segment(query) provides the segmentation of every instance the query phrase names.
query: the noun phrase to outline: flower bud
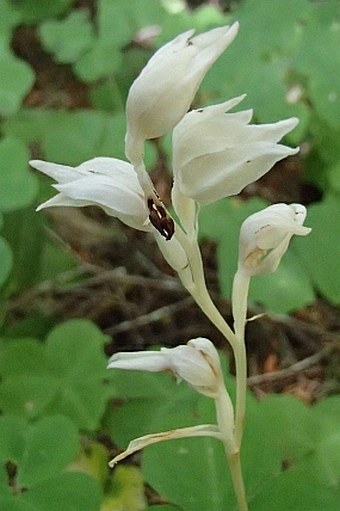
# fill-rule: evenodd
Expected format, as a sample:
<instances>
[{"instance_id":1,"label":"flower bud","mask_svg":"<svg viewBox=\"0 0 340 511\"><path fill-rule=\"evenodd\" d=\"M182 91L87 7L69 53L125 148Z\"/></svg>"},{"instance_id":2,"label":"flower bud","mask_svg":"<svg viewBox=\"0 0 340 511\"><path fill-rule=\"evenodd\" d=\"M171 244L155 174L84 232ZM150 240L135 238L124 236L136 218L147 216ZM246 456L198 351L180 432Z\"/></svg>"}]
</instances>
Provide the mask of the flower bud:
<instances>
[{"instance_id":1,"label":"flower bud","mask_svg":"<svg viewBox=\"0 0 340 511\"><path fill-rule=\"evenodd\" d=\"M249 276L274 272L277 268L283 255L286 251L293 234L305 236L312 230L302 225L306 217L306 208L299 204L293 204L289 205L281 203L270 206L248 217L243 223L240 230L239 253L239 259L238 268Z\"/></svg>"}]
</instances>

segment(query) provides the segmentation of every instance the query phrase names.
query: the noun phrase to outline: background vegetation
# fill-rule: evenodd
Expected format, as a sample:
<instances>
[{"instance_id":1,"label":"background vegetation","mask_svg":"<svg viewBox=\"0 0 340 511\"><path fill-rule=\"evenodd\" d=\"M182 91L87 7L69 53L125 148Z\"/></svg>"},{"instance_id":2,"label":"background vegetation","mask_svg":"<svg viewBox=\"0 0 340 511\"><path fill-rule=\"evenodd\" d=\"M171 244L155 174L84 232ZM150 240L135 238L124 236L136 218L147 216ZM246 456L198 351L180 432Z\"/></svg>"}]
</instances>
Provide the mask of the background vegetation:
<instances>
[{"instance_id":1,"label":"background vegetation","mask_svg":"<svg viewBox=\"0 0 340 511\"><path fill-rule=\"evenodd\" d=\"M300 202L308 206L307 225L314 229L309 237L295 240L275 276L255 278L251 290L251 313L268 311L268 315L248 325L250 389L243 463L251 511L281 510L338 511L340 495L339 303L340 299L339 244L340 192L340 4L339 0L255 0L185 3L179 0L56 0L0 0L0 12L0 507L6 511L135 511L152 506L152 510L213 511L236 508L220 447L208 438L171 442L148 448L136 465L120 465L111 473L106 462L132 438L150 432L213 420L210 401L164 375L124 374L106 370L107 356L117 350L142 349L154 344L172 346L199 335L209 337L226 352L220 338L184 292L146 234L133 232L94 208L63 209L36 214L34 208L53 193L49 181L29 170L27 161L32 157L73 165L95 156L113 156L124 159L125 101L132 82L155 49L185 29L203 30L240 20L240 35L207 75L194 104L205 106L247 92L243 107L254 107L254 121L264 123L296 115L301 122L285 143L302 147L299 155L277 165L267 176L245 189L242 195L203 209L201 217L201 241L210 289L226 317L230 314L228 300L237 258L238 229L245 217L269 202ZM148 144L147 163L161 196L167 201L171 182L171 136ZM225 373L231 389L233 362Z\"/></svg>"}]
</instances>

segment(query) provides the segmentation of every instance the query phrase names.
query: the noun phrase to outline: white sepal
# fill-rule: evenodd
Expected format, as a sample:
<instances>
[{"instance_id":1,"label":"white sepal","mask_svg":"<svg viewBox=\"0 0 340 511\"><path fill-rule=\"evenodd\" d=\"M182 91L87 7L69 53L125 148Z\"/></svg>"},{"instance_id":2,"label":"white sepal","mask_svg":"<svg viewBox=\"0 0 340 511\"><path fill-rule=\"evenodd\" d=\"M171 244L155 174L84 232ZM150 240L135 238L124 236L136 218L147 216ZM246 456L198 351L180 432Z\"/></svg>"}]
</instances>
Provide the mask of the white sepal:
<instances>
[{"instance_id":1,"label":"white sepal","mask_svg":"<svg viewBox=\"0 0 340 511\"><path fill-rule=\"evenodd\" d=\"M175 128L173 132L173 154L174 186L178 188L181 193L201 203L210 203L222 198L239 193L244 187L260 178L278 161L290 155L295 154L298 150L277 143L281 138L295 127L299 121L295 118L287 119L273 124L259 125L249 125L252 115L251 110L234 113L227 113L245 97L241 96L220 104L207 107L189 112Z\"/></svg>"}]
</instances>

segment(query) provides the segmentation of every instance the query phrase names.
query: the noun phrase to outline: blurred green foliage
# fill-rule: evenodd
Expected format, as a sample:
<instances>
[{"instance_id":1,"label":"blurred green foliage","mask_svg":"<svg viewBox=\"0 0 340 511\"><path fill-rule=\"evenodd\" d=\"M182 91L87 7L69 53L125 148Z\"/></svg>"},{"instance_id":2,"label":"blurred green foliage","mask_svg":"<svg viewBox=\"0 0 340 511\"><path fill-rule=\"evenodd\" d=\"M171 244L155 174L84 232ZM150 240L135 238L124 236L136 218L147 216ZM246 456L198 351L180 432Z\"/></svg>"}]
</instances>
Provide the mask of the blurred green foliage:
<instances>
[{"instance_id":1,"label":"blurred green foliage","mask_svg":"<svg viewBox=\"0 0 340 511\"><path fill-rule=\"evenodd\" d=\"M46 194L46 187L28 167L29 155L73 165L98 155L124 158L125 102L129 87L154 50L180 32L194 27L199 31L240 20L240 34L208 74L195 101L198 106L220 101L247 92L243 108L253 107L255 122L272 122L288 116L298 116L301 122L286 142L302 145L303 180L318 189L321 199L310 206L306 224L314 229L308 237L295 240L275 276L253 278L250 299L276 311L287 312L313 302L316 292L335 305L340 302L340 247L337 220L340 215L340 4L338 0L311 1L307 0L246 0L235 3L231 12L225 13L210 4L189 11L180 0L97 0L94 10L75 8L73 0L0 0L0 230L0 270L1 306L9 296L71 268L76 261L43 235L44 217L33 212L35 207ZM92 440L102 430L122 448L131 438L150 432L212 420L211 403L183 385L178 387L169 376L107 373L103 347L107 338L91 323L80 319L54 327L45 340L42 334L49 328L48 319L33 316L6 329L2 306L0 320L3 335L0 341L0 508L9 511L137 511L146 507L141 472L124 467L112 477L107 467L108 449ZM340 468L339 398L329 398L310 409L290 397L272 396L259 404L249 396L247 428L242 458L252 511L298 509L338 511ZM171 504L150 507L154 510L217 510L235 507L219 444L205 438L164 443L148 448L143 458L143 474L147 481ZM238 228L245 217L265 205L263 201L232 198L201 210L201 236L217 241L218 276L222 293L228 297L237 261ZM77 105L69 105L56 81L46 89L40 63L29 47L24 50L12 42L27 30L60 72L67 72L85 94ZM148 144L146 163L150 169L157 158L154 145ZM171 151L168 136L160 144L171 168ZM121 407L107 407L109 397L120 399Z\"/></svg>"}]
</instances>

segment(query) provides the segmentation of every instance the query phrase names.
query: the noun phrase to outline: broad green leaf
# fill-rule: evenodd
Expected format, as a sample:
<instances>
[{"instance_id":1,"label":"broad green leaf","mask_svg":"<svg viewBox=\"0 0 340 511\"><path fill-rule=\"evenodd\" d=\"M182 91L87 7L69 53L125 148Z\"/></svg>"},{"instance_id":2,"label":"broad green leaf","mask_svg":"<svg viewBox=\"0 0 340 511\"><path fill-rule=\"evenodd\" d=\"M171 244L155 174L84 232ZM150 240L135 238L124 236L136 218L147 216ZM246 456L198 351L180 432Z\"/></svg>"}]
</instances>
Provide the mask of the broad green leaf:
<instances>
[{"instance_id":1,"label":"broad green leaf","mask_svg":"<svg viewBox=\"0 0 340 511\"><path fill-rule=\"evenodd\" d=\"M97 18L99 38L102 43L109 44L114 44L116 48L121 48L130 42L140 29L152 25L162 22L165 13L160 2L152 0L144 0L142 4L139 0L130 0L128 3L124 0L116 0L113 2L110 0L100 0L98 3L98 13ZM112 19L116 19L115 30L112 30Z\"/></svg>"},{"instance_id":2,"label":"broad green leaf","mask_svg":"<svg viewBox=\"0 0 340 511\"><path fill-rule=\"evenodd\" d=\"M24 98L31 88L34 82L34 74L30 66L25 62L17 58L9 51L3 50L0 55L0 74L1 78L0 85L0 114L5 117L13 114L18 111Z\"/></svg>"},{"instance_id":3,"label":"broad green leaf","mask_svg":"<svg viewBox=\"0 0 340 511\"><path fill-rule=\"evenodd\" d=\"M57 0L53 2L46 2L39 0L11 0L13 4L20 14L22 18L26 23L30 23L60 15L64 13L72 3L72 0Z\"/></svg>"},{"instance_id":4,"label":"broad green leaf","mask_svg":"<svg viewBox=\"0 0 340 511\"><path fill-rule=\"evenodd\" d=\"M12 252L10 247L8 243L4 238L0 237L0 289L4 282L6 281L11 270L12 264Z\"/></svg>"},{"instance_id":5,"label":"broad green leaf","mask_svg":"<svg viewBox=\"0 0 340 511\"><path fill-rule=\"evenodd\" d=\"M17 12L8 0L2 0L0 4L0 48L1 52L5 51L9 47L12 35L12 30L21 22L21 18L20 13Z\"/></svg>"},{"instance_id":6,"label":"broad green leaf","mask_svg":"<svg viewBox=\"0 0 340 511\"><path fill-rule=\"evenodd\" d=\"M86 82L91 82L108 77L112 77L122 64L123 60L121 53L113 46L107 45L98 40L91 47L86 53L81 56L74 65L75 74L82 80Z\"/></svg>"},{"instance_id":7,"label":"broad green leaf","mask_svg":"<svg viewBox=\"0 0 340 511\"><path fill-rule=\"evenodd\" d=\"M41 40L45 49L53 54L57 62L64 63L73 63L90 47L94 40L93 27L89 19L88 11L79 9L71 12L66 18L60 21L52 20L46 21L40 25L39 32Z\"/></svg>"},{"instance_id":8,"label":"broad green leaf","mask_svg":"<svg viewBox=\"0 0 340 511\"><path fill-rule=\"evenodd\" d=\"M275 312L282 312L286 313L299 308L303 306L314 302L315 296L311 280L308 273L305 269L302 261L294 249L294 238L289 249L282 259L278 268L274 274L258 276L252 278L249 295L250 301L263 305L265 309L269 309Z\"/></svg>"},{"instance_id":9,"label":"broad green leaf","mask_svg":"<svg viewBox=\"0 0 340 511\"><path fill-rule=\"evenodd\" d=\"M43 229L44 225L42 216L38 215L31 206L26 208L15 211L6 214L3 234L10 245L13 253L13 265L10 284L10 292L22 291L30 286L35 284L40 273L41 258L44 242ZM35 185L37 182L37 177L33 175L27 170L28 177L33 179Z\"/></svg>"},{"instance_id":10,"label":"broad green leaf","mask_svg":"<svg viewBox=\"0 0 340 511\"><path fill-rule=\"evenodd\" d=\"M55 416L53 417L47 417L38 422L27 427L25 434L25 447L19 464L18 477L18 483L28 487L42 481L47 480L61 472L75 457L79 447L78 431L71 421L65 417L61 416Z\"/></svg>"},{"instance_id":11,"label":"broad green leaf","mask_svg":"<svg viewBox=\"0 0 340 511\"><path fill-rule=\"evenodd\" d=\"M29 488L42 481L48 480L61 472L74 458L79 448L79 442L77 430L70 420L65 417L59 416L48 417L30 425L25 423L22 419L4 415L0 419L1 440L0 447L0 458L3 464L9 461L16 465L16 480L19 486Z\"/></svg>"},{"instance_id":12,"label":"broad green leaf","mask_svg":"<svg viewBox=\"0 0 340 511\"><path fill-rule=\"evenodd\" d=\"M124 46L131 42L140 29L160 23L163 19L165 13L160 2L152 0L144 0L142 3L137 0L130 0L128 3L123 0L102 0L98 1L97 18L98 34L96 40L92 46L75 64L74 69L76 74L84 81L93 81L107 77L111 77L122 67L123 61L122 55L120 51ZM112 31L112 19L115 19L115 29ZM124 57L124 67L126 67L126 60Z\"/></svg>"},{"instance_id":13,"label":"broad green leaf","mask_svg":"<svg viewBox=\"0 0 340 511\"><path fill-rule=\"evenodd\" d=\"M120 158L124 158L124 149L125 117L122 115L112 116L96 111L80 111L73 113L65 112L61 112L55 122L49 126L49 130L44 137L42 144L43 151L47 160L72 165L78 165L82 162L97 156L108 156Z\"/></svg>"},{"instance_id":14,"label":"broad green leaf","mask_svg":"<svg viewBox=\"0 0 340 511\"><path fill-rule=\"evenodd\" d=\"M72 165L77 165L86 160L98 156L107 156L125 159L124 150L124 139L126 127L126 122L124 113L113 115L96 110L60 111L51 110L39 111L27 109L20 112L5 123L5 131L8 136L17 138L26 143L36 142L41 146L43 159L50 161Z\"/></svg>"},{"instance_id":15,"label":"broad green leaf","mask_svg":"<svg viewBox=\"0 0 340 511\"><path fill-rule=\"evenodd\" d=\"M322 510L333 511L338 511L340 494L339 489L335 487L331 488L321 484L315 479L314 474L299 468L293 468L282 473L280 477L275 480L270 482L262 493L255 496L250 505L252 511L285 511L289 510L310 511L318 511Z\"/></svg>"},{"instance_id":16,"label":"broad green leaf","mask_svg":"<svg viewBox=\"0 0 340 511\"><path fill-rule=\"evenodd\" d=\"M105 428L109 430L111 435L120 446L127 445L133 438L150 433L150 420L156 410L163 406L169 399L172 400L178 391L178 386L172 377L165 375L159 375L158 379L154 374L145 372L129 371L122 371L109 369L108 373L112 381L114 390L112 397L117 399L107 412L104 421ZM192 391L183 385L180 391L185 393L186 398L191 399L192 395Z\"/></svg>"},{"instance_id":17,"label":"broad green leaf","mask_svg":"<svg viewBox=\"0 0 340 511\"><path fill-rule=\"evenodd\" d=\"M326 298L334 303L340 303L340 275L337 270L340 257L340 249L338 228L334 220L340 217L340 206L338 196L327 196L323 202L317 204L311 205L308 209L307 225L311 227L312 231L305 239L295 240L295 247L303 264L310 275L315 286Z\"/></svg>"},{"instance_id":18,"label":"broad green leaf","mask_svg":"<svg viewBox=\"0 0 340 511\"><path fill-rule=\"evenodd\" d=\"M54 399L58 394L58 382L54 379L48 376L35 376L27 373L19 376L8 376L0 385L0 401L2 409L5 413L14 414L20 416L25 416L30 418L34 418L43 414L47 407Z\"/></svg>"},{"instance_id":19,"label":"broad green leaf","mask_svg":"<svg viewBox=\"0 0 340 511\"><path fill-rule=\"evenodd\" d=\"M78 427L92 430L96 428L99 420L104 412L106 402L109 396L108 386L105 382L106 370L106 358L103 352L103 344L107 338L91 322L83 320L72 320L60 325L53 330L48 337L46 346L32 340L17 340L5 344L2 350L2 357L0 363L0 373L2 377L0 384L0 401L2 410L23 417L36 418L48 413L53 414L62 414L72 419Z\"/></svg>"},{"instance_id":20,"label":"broad green leaf","mask_svg":"<svg viewBox=\"0 0 340 511\"><path fill-rule=\"evenodd\" d=\"M340 33L338 23L340 12L339 3L335 1L329 1L320 3L311 3L311 8L310 13L303 28L299 43L295 52L293 62L299 73L303 73L307 77L308 83L308 90L313 106L318 114L327 121L328 124L335 128L340 126L339 118L340 116L340 99L339 95L340 79L338 71L340 64L340 58L338 49L340 44Z\"/></svg>"},{"instance_id":21,"label":"broad green leaf","mask_svg":"<svg viewBox=\"0 0 340 511\"><path fill-rule=\"evenodd\" d=\"M22 454L25 448L25 435L26 425L25 420L8 415L4 415L0 417L0 458L2 462L11 461L18 464L22 457Z\"/></svg>"},{"instance_id":22,"label":"broad green leaf","mask_svg":"<svg viewBox=\"0 0 340 511\"><path fill-rule=\"evenodd\" d=\"M38 188L38 182L36 177L29 172L27 163L29 156L26 146L19 140L12 138L5 138L0 141L0 209L4 212L8 212L23 208L31 204L36 196Z\"/></svg>"},{"instance_id":23,"label":"broad green leaf","mask_svg":"<svg viewBox=\"0 0 340 511\"><path fill-rule=\"evenodd\" d=\"M340 192L340 158L336 165L334 165L330 168L328 170L327 175L330 186L334 191L339 192Z\"/></svg>"},{"instance_id":24,"label":"broad green leaf","mask_svg":"<svg viewBox=\"0 0 340 511\"><path fill-rule=\"evenodd\" d=\"M299 136L300 140L306 130L309 118L308 108L303 104L291 99L289 93L291 86L296 84L291 79L291 68L290 59L295 49L301 29L301 25L308 16L310 5L306 0L291 0L284 2L274 0L269 10L267 0L249 0L238 5L233 14L233 19L240 21L240 30L238 36L217 61L207 75L200 90L203 103L221 101L234 96L238 96L243 93L247 93L247 97L239 108L253 108L256 120L262 122L270 122L294 115L300 118Z\"/></svg>"},{"instance_id":25,"label":"broad green leaf","mask_svg":"<svg viewBox=\"0 0 340 511\"><path fill-rule=\"evenodd\" d=\"M40 511L72 511L100 511L100 505L102 497L99 487L95 480L85 474L79 473L66 472L59 475L51 480L43 482L35 486L29 491L23 494L21 498L28 507L29 510Z\"/></svg>"},{"instance_id":26,"label":"broad green leaf","mask_svg":"<svg viewBox=\"0 0 340 511\"><path fill-rule=\"evenodd\" d=\"M28 490L25 490L22 494L14 495L11 491L6 495L0 493L0 501L1 509L8 511L60 511L62 506L63 511L100 511L101 495L99 488L95 481L85 474L75 473L63 473L51 479L37 484Z\"/></svg>"},{"instance_id":27,"label":"broad green leaf","mask_svg":"<svg viewBox=\"0 0 340 511\"><path fill-rule=\"evenodd\" d=\"M294 398L285 396L269 396L260 403L248 396L247 419L242 451L243 471L251 510L283 511L289 509L309 510L318 511L323 508L321 502L327 502L326 510L335 511L339 496L338 486L330 483L330 479L325 481L325 477L331 473L334 483L340 476L340 468L337 455L338 443L338 420L330 414L324 418L321 411L315 412ZM203 438L194 438L164 442L147 447L143 452L142 465L147 480L161 495L164 499L188 511L202 509L209 511L224 509L237 509L227 465L222 447L216 440ZM191 424L215 422L213 401L199 396L194 407L192 402L178 401L179 389L176 395L156 411L150 425L150 431L162 431ZM320 467L318 472L312 473L309 462L315 458L320 460L321 455L325 461L327 451L333 449L333 454L329 455L328 464ZM329 421L333 423L333 437L329 440Z\"/></svg>"}]
</instances>

